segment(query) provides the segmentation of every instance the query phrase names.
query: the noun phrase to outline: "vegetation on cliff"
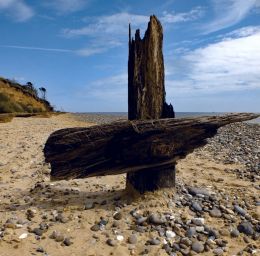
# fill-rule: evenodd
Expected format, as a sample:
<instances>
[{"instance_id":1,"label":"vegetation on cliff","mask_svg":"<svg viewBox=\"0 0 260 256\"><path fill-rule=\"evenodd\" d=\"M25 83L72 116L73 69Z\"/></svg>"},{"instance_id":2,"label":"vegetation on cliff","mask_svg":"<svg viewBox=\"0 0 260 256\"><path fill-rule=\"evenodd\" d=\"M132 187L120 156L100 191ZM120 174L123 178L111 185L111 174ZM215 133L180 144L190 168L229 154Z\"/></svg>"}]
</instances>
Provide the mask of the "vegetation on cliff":
<instances>
[{"instance_id":1,"label":"vegetation on cliff","mask_svg":"<svg viewBox=\"0 0 260 256\"><path fill-rule=\"evenodd\" d=\"M38 91L30 81L26 85L22 85L14 81L0 77L0 113L34 113L49 112L53 111L53 107L50 104L46 99L46 90L43 86L39 89L42 94L41 99L38 95Z\"/></svg>"}]
</instances>

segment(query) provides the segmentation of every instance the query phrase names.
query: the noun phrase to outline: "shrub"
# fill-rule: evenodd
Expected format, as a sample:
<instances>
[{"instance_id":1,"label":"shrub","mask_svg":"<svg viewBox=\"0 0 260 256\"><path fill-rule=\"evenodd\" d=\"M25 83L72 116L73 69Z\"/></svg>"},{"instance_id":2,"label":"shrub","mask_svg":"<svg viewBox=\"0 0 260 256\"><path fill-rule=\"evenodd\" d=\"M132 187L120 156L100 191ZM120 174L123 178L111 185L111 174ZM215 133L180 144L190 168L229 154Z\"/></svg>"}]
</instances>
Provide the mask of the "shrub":
<instances>
[{"instance_id":1,"label":"shrub","mask_svg":"<svg viewBox=\"0 0 260 256\"><path fill-rule=\"evenodd\" d=\"M8 95L5 94L0 92L0 103L3 102L9 101L10 100L8 96Z\"/></svg>"}]
</instances>

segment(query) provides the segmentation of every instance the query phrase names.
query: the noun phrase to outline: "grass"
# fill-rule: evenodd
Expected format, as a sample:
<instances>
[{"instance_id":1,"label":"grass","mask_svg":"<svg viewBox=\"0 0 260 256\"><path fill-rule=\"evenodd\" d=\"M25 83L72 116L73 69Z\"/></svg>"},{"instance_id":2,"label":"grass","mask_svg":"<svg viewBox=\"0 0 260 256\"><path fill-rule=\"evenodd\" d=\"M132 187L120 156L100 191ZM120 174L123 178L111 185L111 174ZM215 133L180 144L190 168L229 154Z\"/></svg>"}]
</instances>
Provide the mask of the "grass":
<instances>
[{"instance_id":1,"label":"grass","mask_svg":"<svg viewBox=\"0 0 260 256\"><path fill-rule=\"evenodd\" d=\"M4 123L11 122L14 116L13 114L0 114L0 123Z\"/></svg>"},{"instance_id":2,"label":"grass","mask_svg":"<svg viewBox=\"0 0 260 256\"><path fill-rule=\"evenodd\" d=\"M42 108L38 107L33 107L33 106L29 104L19 103L14 101L6 94L2 92L0 92L0 113L39 113L43 111Z\"/></svg>"}]
</instances>

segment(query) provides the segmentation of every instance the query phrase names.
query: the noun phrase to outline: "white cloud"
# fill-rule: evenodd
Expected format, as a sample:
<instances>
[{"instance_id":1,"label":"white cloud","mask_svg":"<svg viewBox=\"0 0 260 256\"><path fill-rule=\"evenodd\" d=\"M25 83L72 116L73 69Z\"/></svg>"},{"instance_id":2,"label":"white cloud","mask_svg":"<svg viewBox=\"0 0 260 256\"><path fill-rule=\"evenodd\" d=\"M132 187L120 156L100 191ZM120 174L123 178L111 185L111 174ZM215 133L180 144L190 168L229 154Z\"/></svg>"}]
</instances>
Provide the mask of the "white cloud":
<instances>
[{"instance_id":1,"label":"white cloud","mask_svg":"<svg viewBox=\"0 0 260 256\"><path fill-rule=\"evenodd\" d=\"M19 22L23 22L28 20L34 16L34 12L32 8L26 4L23 0L0 0L0 12L2 12L6 14L12 18L13 19Z\"/></svg>"},{"instance_id":2,"label":"white cloud","mask_svg":"<svg viewBox=\"0 0 260 256\"><path fill-rule=\"evenodd\" d=\"M138 28L139 28L143 34L147 28L147 24L149 20L149 16L142 15L132 14L126 12L122 12L111 15L95 17L87 17L84 21L89 24L80 28L70 29L71 28L63 29L62 35L68 38L71 38L84 36L90 39L90 46L85 49L82 49L79 53L80 55L87 56L97 53L105 52L107 50L116 47L121 46L126 43L128 32L128 26L131 22L131 27L133 31ZM186 13L178 13L174 14L170 13L164 13L162 17L160 17L163 23L172 23L185 22L193 20L197 18L202 15L202 9L198 7Z\"/></svg>"},{"instance_id":3,"label":"white cloud","mask_svg":"<svg viewBox=\"0 0 260 256\"><path fill-rule=\"evenodd\" d=\"M107 77L91 82L86 88L86 93L82 93L82 92L78 95L76 96L81 97L86 97L91 99L95 99L99 101L110 101L115 103L120 101L121 102L126 102L127 96L127 73L123 73L116 75Z\"/></svg>"},{"instance_id":4,"label":"white cloud","mask_svg":"<svg viewBox=\"0 0 260 256\"><path fill-rule=\"evenodd\" d=\"M229 34L218 42L210 44L208 46L191 51L187 53L179 60L181 64L181 68L178 69L180 73L176 79L168 77L166 83L169 87L171 95L187 93L193 93L198 90L202 93L213 93L227 91L235 91L253 89L260 89L260 27L250 27L244 28L233 32L233 37Z\"/></svg>"},{"instance_id":5,"label":"white cloud","mask_svg":"<svg viewBox=\"0 0 260 256\"><path fill-rule=\"evenodd\" d=\"M140 15L136 15L122 12L124 13L119 13L108 16L103 16L92 18L93 22L81 28L77 29L64 29L63 34L67 37L84 36L97 37L105 35L110 35L110 37L121 35L125 35L128 30L128 24L131 23L131 25L135 27L144 26L149 20L149 16Z\"/></svg>"},{"instance_id":6,"label":"white cloud","mask_svg":"<svg viewBox=\"0 0 260 256\"><path fill-rule=\"evenodd\" d=\"M243 27L234 31L231 32L226 35L226 37L244 37L260 33L260 26L246 26L248 27Z\"/></svg>"},{"instance_id":7,"label":"white cloud","mask_svg":"<svg viewBox=\"0 0 260 256\"><path fill-rule=\"evenodd\" d=\"M213 21L205 25L201 28L204 34L206 34L218 31L232 26L238 23L242 20L249 14L251 10L260 6L260 1L258 0L212 0L213 7L216 15Z\"/></svg>"},{"instance_id":8,"label":"white cloud","mask_svg":"<svg viewBox=\"0 0 260 256\"><path fill-rule=\"evenodd\" d=\"M191 21L196 20L201 17L202 17L204 13L204 9L201 7L197 7L186 13L174 13L164 12L162 17L161 18L162 22L165 23L177 23Z\"/></svg>"},{"instance_id":9,"label":"white cloud","mask_svg":"<svg viewBox=\"0 0 260 256\"><path fill-rule=\"evenodd\" d=\"M78 54L78 55L87 57L93 55L101 53L107 50L101 47L102 48L90 47L88 48L84 48L77 50L76 49L76 54Z\"/></svg>"},{"instance_id":10,"label":"white cloud","mask_svg":"<svg viewBox=\"0 0 260 256\"><path fill-rule=\"evenodd\" d=\"M70 13L82 10L83 9L88 5L89 0L46 0L45 1L43 4L47 7L49 7L55 10L59 13Z\"/></svg>"}]
</instances>

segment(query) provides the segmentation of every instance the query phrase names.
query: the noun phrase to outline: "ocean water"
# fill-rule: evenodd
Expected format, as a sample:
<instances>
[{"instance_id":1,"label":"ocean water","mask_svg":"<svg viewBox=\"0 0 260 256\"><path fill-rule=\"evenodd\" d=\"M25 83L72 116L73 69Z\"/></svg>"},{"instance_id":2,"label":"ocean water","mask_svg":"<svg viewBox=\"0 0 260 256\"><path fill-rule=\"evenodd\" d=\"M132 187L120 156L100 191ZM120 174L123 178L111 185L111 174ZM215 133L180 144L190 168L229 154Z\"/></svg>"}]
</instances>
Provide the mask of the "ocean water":
<instances>
[{"instance_id":1,"label":"ocean water","mask_svg":"<svg viewBox=\"0 0 260 256\"><path fill-rule=\"evenodd\" d=\"M123 120L127 119L127 112L84 112L82 113L74 113L77 119L81 120L82 121L91 122L99 124L104 123L108 123L112 121ZM176 117L179 118L189 117L208 116L220 115L229 114L226 112L176 112ZM255 123L260 124L260 118L258 118L247 122L251 123Z\"/></svg>"}]
</instances>

